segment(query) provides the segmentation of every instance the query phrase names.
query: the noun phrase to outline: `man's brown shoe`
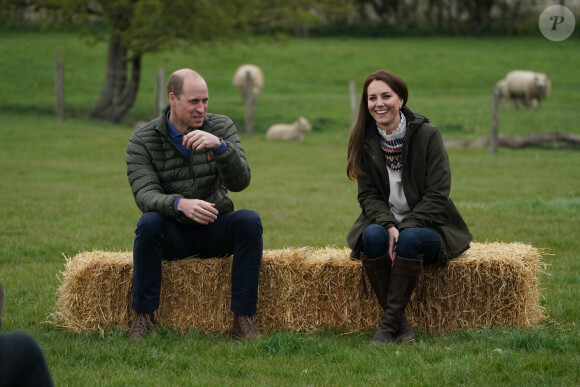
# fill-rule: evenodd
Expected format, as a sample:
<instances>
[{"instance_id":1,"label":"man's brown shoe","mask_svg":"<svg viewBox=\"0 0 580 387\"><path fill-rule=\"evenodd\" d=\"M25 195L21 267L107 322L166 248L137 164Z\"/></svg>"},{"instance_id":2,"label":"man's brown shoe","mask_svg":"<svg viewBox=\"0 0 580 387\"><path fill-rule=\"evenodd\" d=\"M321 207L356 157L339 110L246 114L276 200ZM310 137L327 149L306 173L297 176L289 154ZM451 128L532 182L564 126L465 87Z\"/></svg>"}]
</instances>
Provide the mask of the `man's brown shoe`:
<instances>
[{"instance_id":1,"label":"man's brown shoe","mask_svg":"<svg viewBox=\"0 0 580 387\"><path fill-rule=\"evenodd\" d=\"M242 315L234 314L234 318L233 325L231 333L232 338L237 340L241 339L242 340L256 339L262 336L256 325L253 316L246 316Z\"/></svg>"},{"instance_id":2,"label":"man's brown shoe","mask_svg":"<svg viewBox=\"0 0 580 387\"><path fill-rule=\"evenodd\" d=\"M129 340L136 341L144 338L152 332L154 328L154 321L153 312L149 313L137 313L132 325L129 331Z\"/></svg>"}]
</instances>

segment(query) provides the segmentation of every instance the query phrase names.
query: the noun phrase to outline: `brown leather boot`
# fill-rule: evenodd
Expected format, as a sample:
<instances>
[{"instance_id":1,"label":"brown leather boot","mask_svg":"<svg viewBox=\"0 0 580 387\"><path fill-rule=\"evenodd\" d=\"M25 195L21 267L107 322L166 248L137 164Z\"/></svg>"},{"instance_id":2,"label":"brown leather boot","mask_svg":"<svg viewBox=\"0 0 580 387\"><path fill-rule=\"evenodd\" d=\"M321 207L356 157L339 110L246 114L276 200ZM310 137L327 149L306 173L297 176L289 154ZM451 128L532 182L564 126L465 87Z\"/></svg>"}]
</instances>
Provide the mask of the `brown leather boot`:
<instances>
[{"instance_id":1,"label":"brown leather boot","mask_svg":"<svg viewBox=\"0 0 580 387\"><path fill-rule=\"evenodd\" d=\"M361 251L361 262L369 280L374 293L382 308L385 309L387 298L387 294L391 272L391 262L387 254L376 259L370 259Z\"/></svg>"},{"instance_id":2,"label":"brown leather boot","mask_svg":"<svg viewBox=\"0 0 580 387\"><path fill-rule=\"evenodd\" d=\"M132 325L129 331L129 340L136 341L144 338L152 332L154 328L154 319L153 312L148 313L137 313Z\"/></svg>"},{"instance_id":3,"label":"brown leather boot","mask_svg":"<svg viewBox=\"0 0 580 387\"><path fill-rule=\"evenodd\" d=\"M399 329L400 322L415 286L417 277L422 268L422 262L423 256L421 255L415 259L408 259L396 256L393 264L387 297L387 304L378 329L375 333L371 341L371 345L393 342Z\"/></svg>"},{"instance_id":4,"label":"brown leather boot","mask_svg":"<svg viewBox=\"0 0 580 387\"><path fill-rule=\"evenodd\" d=\"M391 263L387 253L385 256L375 259L371 259L367 258L363 251L361 253L361 261L376 297L384 311L386 304L388 290L391 272ZM399 323L399 329L395 336L395 340L399 343L406 343L416 341L416 336L408 322L405 315L403 314Z\"/></svg>"},{"instance_id":5,"label":"brown leather boot","mask_svg":"<svg viewBox=\"0 0 580 387\"><path fill-rule=\"evenodd\" d=\"M236 340L243 340L256 339L262 336L256 325L253 316L246 316L242 315L234 314L234 318L233 325L231 333L231 337Z\"/></svg>"},{"instance_id":6,"label":"brown leather boot","mask_svg":"<svg viewBox=\"0 0 580 387\"><path fill-rule=\"evenodd\" d=\"M417 338L408 321L404 313L403 314L399 322L399 327L398 331L395 336L395 341L402 344L405 343L411 343L417 340Z\"/></svg>"}]
</instances>

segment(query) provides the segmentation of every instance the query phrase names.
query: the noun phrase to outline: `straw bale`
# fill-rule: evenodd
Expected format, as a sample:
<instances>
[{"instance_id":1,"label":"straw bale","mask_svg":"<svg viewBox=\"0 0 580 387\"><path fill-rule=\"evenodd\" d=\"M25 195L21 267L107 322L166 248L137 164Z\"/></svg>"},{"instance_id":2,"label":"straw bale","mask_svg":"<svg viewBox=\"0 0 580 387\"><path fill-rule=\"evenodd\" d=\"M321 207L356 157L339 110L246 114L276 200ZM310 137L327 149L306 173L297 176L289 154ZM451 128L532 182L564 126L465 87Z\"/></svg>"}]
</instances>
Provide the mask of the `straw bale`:
<instances>
[{"instance_id":1,"label":"straw bale","mask_svg":"<svg viewBox=\"0 0 580 387\"><path fill-rule=\"evenodd\" d=\"M456 259L451 261L446 268L426 268L422 273L407 309L407 315L412 326L425 331L442 333L467 328L489 328L507 326L532 327L545 317L545 309L539 305L540 295L539 276L546 266L541 260L541 251L529 245L518 243L496 243L472 243L471 248Z\"/></svg>"},{"instance_id":2,"label":"straw bale","mask_svg":"<svg viewBox=\"0 0 580 387\"><path fill-rule=\"evenodd\" d=\"M428 332L450 332L458 329L509 326L530 327L544 318L544 310L539 304L540 297L538 275L542 267L540 251L532 246L516 243L472 243L472 248L444 268L426 268L419 277L418 284L407 309L407 315L413 327ZM310 332L326 327L334 327L347 332L375 328L382 313L376 299L366 299L362 284L362 269L360 263L349 259L349 249L326 248L264 250L258 295L257 325L264 331L286 330ZM131 306L132 290L132 252L81 252L67 261L58 292L56 310L51 316L52 322L73 331L102 331L112 325L128 330L134 316ZM164 261L160 306L156 316L157 325L185 332L193 330L208 333L227 333L231 327L233 315L230 311L231 286L230 277L232 256L223 258L199 259L194 257L175 261Z\"/></svg>"}]
</instances>

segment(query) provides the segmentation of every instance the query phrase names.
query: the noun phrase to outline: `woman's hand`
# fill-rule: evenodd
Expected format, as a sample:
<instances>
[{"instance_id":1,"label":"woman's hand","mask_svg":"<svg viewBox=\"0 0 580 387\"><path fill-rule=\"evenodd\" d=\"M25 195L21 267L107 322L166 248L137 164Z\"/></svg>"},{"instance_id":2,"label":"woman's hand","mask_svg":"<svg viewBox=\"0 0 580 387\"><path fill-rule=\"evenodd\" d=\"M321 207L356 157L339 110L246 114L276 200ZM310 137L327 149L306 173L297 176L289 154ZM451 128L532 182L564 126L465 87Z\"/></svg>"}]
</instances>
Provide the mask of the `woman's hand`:
<instances>
[{"instance_id":1,"label":"woman's hand","mask_svg":"<svg viewBox=\"0 0 580 387\"><path fill-rule=\"evenodd\" d=\"M387 229L389 240L389 246L388 251L389 259L390 257L392 263L394 263L395 257L395 252L394 252L399 235L399 232L397 228L393 226L392 226Z\"/></svg>"}]
</instances>

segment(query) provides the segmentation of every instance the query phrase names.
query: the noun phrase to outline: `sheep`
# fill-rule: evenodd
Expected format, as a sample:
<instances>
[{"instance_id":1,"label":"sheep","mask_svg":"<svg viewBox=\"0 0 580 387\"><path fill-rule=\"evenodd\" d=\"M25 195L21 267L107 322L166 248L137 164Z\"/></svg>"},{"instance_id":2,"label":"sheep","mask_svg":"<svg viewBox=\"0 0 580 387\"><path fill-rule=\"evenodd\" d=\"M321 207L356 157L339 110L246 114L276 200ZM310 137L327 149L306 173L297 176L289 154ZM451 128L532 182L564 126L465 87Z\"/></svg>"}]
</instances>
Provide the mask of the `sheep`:
<instances>
[{"instance_id":1,"label":"sheep","mask_svg":"<svg viewBox=\"0 0 580 387\"><path fill-rule=\"evenodd\" d=\"M508 84L506 79L502 79L495 84L494 89L494 93L497 97L502 98L509 98L509 89Z\"/></svg>"},{"instance_id":2,"label":"sheep","mask_svg":"<svg viewBox=\"0 0 580 387\"><path fill-rule=\"evenodd\" d=\"M264 76L262 70L258 66L251 64L244 64L237 69L235 73L232 81L233 85L237 88L242 97L244 104L246 104L246 98L247 94L246 91L247 77L248 71L251 75L253 80L252 95L252 99L251 103L254 104L257 102L259 95L264 84Z\"/></svg>"},{"instance_id":3,"label":"sheep","mask_svg":"<svg viewBox=\"0 0 580 387\"><path fill-rule=\"evenodd\" d=\"M304 132L309 131L312 129L311 125L307 119L301 116L294 123L290 124L277 124L273 125L267 130L266 134L266 138L270 140L276 140L274 139L285 140L297 140L302 141L304 138Z\"/></svg>"},{"instance_id":4,"label":"sheep","mask_svg":"<svg viewBox=\"0 0 580 387\"><path fill-rule=\"evenodd\" d=\"M497 82L494 88L494 93L501 98L508 98L512 100L516 109L519 108L519 102L521 102L529 109L539 107L541 101L547 97L551 90L551 82L546 74L522 70L515 70L508 73L505 78Z\"/></svg>"}]
</instances>

